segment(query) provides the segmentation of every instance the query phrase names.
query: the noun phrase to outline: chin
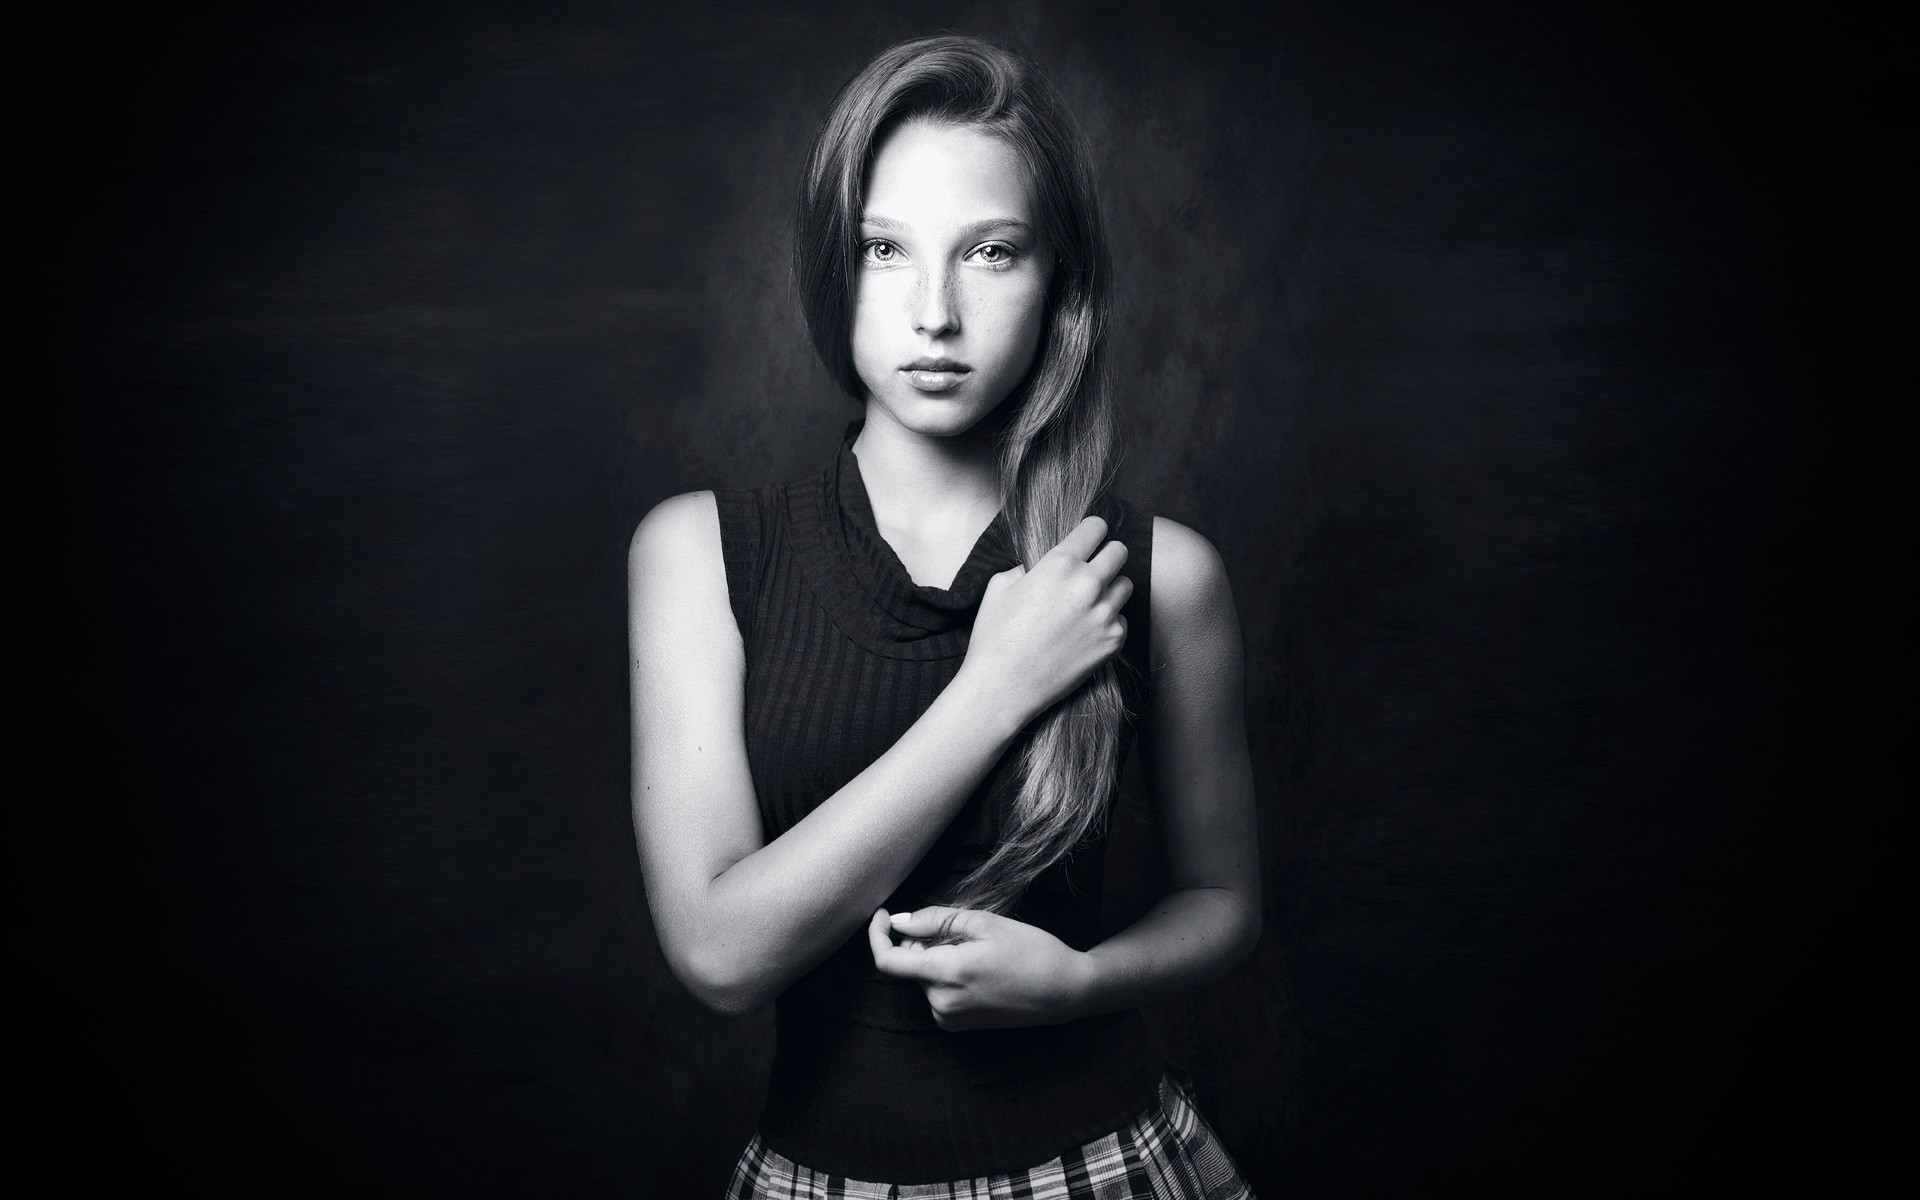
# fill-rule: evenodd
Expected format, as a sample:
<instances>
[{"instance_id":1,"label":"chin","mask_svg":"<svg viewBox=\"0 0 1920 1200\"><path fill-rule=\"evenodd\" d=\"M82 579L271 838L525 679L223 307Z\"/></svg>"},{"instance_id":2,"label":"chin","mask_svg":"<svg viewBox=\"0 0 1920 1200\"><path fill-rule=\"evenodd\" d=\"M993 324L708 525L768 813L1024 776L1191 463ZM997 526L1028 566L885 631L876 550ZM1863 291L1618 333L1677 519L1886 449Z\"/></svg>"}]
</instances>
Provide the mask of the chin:
<instances>
[{"instance_id":1,"label":"chin","mask_svg":"<svg viewBox=\"0 0 1920 1200\"><path fill-rule=\"evenodd\" d=\"M909 394L870 393L891 418L903 428L924 436L948 438L963 435L972 430L999 407L998 403L983 405L970 399L952 395L930 395L907 389Z\"/></svg>"}]
</instances>

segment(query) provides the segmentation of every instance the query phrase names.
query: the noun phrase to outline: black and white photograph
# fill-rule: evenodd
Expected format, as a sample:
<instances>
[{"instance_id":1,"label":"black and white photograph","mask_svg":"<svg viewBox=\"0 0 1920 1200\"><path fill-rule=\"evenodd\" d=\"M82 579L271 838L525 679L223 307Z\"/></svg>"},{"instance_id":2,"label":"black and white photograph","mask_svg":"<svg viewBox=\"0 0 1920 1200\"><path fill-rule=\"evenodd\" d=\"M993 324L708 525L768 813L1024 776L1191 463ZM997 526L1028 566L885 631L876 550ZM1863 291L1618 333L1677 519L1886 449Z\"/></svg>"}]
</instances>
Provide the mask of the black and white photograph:
<instances>
[{"instance_id":1,"label":"black and white photograph","mask_svg":"<svg viewBox=\"0 0 1920 1200\"><path fill-rule=\"evenodd\" d=\"M1722 4L718 0L714 3L228 3L40 10L17 25L13 447L24 760L14 794L18 1127L4 1177L10 1194L763 1200L1326 1200L1351 1197L1869 1196L1900 1159L1894 1100L1911 1079L1913 858L1900 773L1905 536L1893 528L1907 191L1892 36L1861 11L1771 12Z\"/></svg>"}]
</instances>

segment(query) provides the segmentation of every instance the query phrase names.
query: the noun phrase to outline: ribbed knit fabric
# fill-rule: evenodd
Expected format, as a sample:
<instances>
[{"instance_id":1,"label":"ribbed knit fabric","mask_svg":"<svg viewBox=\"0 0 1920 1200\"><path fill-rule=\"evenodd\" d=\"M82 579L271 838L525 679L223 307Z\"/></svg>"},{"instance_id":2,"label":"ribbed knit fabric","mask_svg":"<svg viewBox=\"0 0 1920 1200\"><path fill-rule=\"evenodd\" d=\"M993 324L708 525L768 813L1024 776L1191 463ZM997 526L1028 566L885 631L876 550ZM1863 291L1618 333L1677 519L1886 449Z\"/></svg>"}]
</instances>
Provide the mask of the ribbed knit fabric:
<instances>
[{"instance_id":1,"label":"ribbed knit fabric","mask_svg":"<svg viewBox=\"0 0 1920 1200\"><path fill-rule=\"evenodd\" d=\"M858 1179L921 1184L1019 1170L1124 1126L1153 1103L1162 1072L1137 1009L1025 1029L948 1032L937 1027L920 986L877 973L862 929L776 1001L776 1054L759 1132L764 1144L804 1167ZM928 708L963 663L974 617L989 577L1016 564L1004 512L982 533L949 589L917 585L878 531L852 446L863 422L855 419L825 469L799 482L716 492L730 598L746 647L745 734L766 840L775 839L883 754ZM886 906L894 912L922 908L987 855L1008 799L1016 753L1010 749ZM1099 942L1104 832L1038 878L1012 914L1083 950ZM1130 714L1144 714L1152 691L1147 662L1152 519L1112 497L1098 510L1130 552L1124 571L1134 582L1119 673ZM1123 752L1136 730L1131 718L1123 728Z\"/></svg>"}]
</instances>

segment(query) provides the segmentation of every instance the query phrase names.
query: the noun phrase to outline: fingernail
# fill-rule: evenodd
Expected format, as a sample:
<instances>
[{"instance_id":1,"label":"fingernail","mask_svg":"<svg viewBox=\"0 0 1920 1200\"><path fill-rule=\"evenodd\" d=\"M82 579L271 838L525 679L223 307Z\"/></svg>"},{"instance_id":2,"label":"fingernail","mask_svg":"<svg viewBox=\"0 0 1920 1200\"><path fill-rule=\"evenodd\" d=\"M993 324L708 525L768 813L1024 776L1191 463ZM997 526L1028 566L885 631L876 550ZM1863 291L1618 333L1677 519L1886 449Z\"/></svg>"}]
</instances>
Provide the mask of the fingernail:
<instances>
[{"instance_id":1,"label":"fingernail","mask_svg":"<svg viewBox=\"0 0 1920 1200\"><path fill-rule=\"evenodd\" d=\"M911 911L892 914L891 921L894 924L903 924L910 920L912 916Z\"/></svg>"}]
</instances>

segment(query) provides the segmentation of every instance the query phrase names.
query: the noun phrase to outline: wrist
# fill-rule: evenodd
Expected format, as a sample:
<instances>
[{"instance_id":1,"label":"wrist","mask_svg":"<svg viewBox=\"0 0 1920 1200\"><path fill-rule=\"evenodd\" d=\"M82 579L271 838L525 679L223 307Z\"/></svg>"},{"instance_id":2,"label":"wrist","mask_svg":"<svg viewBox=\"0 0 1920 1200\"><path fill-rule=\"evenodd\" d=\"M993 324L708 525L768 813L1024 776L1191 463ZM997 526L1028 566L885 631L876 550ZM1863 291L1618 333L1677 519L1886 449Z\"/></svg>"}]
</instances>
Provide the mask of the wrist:
<instances>
[{"instance_id":1,"label":"wrist","mask_svg":"<svg viewBox=\"0 0 1920 1200\"><path fill-rule=\"evenodd\" d=\"M946 689L959 707L989 730L1004 745L1012 742L1031 720L1034 714L1025 712L1013 698L1013 691L986 676L983 672L966 662Z\"/></svg>"},{"instance_id":2,"label":"wrist","mask_svg":"<svg viewBox=\"0 0 1920 1200\"><path fill-rule=\"evenodd\" d=\"M1065 961L1063 972L1063 1002L1061 1008L1061 1022L1070 1021L1097 1014L1103 1010L1100 1003L1105 991L1101 965L1091 952L1070 950Z\"/></svg>"}]
</instances>

